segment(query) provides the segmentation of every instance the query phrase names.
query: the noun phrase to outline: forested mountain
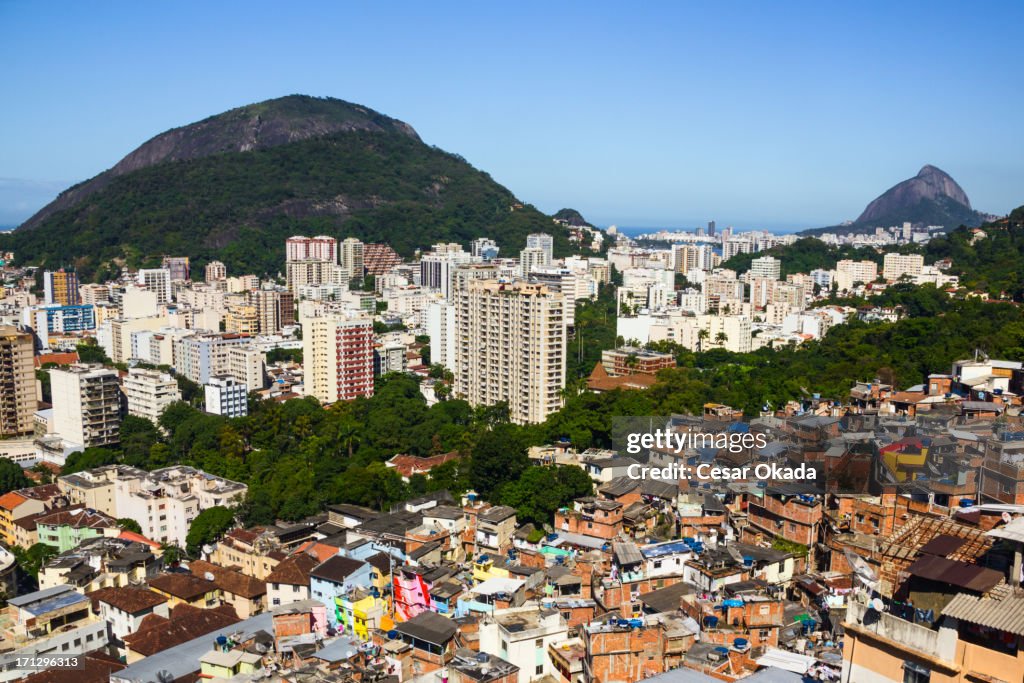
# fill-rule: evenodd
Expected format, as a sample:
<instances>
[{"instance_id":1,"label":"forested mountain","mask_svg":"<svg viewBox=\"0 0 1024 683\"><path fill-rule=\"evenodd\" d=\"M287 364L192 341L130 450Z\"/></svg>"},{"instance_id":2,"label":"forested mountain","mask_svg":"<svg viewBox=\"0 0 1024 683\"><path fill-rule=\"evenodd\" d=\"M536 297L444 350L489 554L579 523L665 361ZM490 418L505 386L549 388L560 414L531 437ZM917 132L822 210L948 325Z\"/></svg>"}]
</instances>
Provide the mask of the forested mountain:
<instances>
[{"instance_id":1,"label":"forested mountain","mask_svg":"<svg viewBox=\"0 0 1024 683\"><path fill-rule=\"evenodd\" d=\"M556 253L568 252L567 231L458 156L423 143L410 126L366 108L335 99L290 96L236 109L157 136L102 174L68 190L11 234L0 237L0 248L15 250L19 262L74 266L87 278L124 264L136 267L156 262L165 254L190 256L199 267L212 258L224 261L232 273L273 274L283 269L284 239L293 234L322 234L388 243L404 256L439 241L467 241L484 235L494 238L505 253L519 253L529 232L542 231L554 234Z\"/></svg>"}]
</instances>

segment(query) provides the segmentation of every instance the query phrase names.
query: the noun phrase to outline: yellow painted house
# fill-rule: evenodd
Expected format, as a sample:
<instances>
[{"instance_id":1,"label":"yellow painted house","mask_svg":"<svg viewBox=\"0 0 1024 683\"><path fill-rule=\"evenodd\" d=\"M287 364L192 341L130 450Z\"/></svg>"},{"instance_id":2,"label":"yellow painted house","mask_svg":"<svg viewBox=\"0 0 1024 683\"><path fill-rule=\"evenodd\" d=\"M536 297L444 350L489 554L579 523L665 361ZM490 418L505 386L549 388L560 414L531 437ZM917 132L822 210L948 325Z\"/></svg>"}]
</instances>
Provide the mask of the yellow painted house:
<instances>
[{"instance_id":1,"label":"yellow painted house","mask_svg":"<svg viewBox=\"0 0 1024 683\"><path fill-rule=\"evenodd\" d=\"M474 561L473 565L472 576L475 582L481 582L493 578L509 578L510 574L507 568L503 566L495 566L493 559L486 555L482 555Z\"/></svg>"},{"instance_id":2,"label":"yellow painted house","mask_svg":"<svg viewBox=\"0 0 1024 683\"><path fill-rule=\"evenodd\" d=\"M393 622L387 614L388 610L388 605L386 601L364 591L355 591L348 595L335 597L336 608L339 619L339 623L346 633L353 635L362 641L369 641L373 630L381 630L386 631L393 628Z\"/></svg>"},{"instance_id":3,"label":"yellow painted house","mask_svg":"<svg viewBox=\"0 0 1024 683\"><path fill-rule=\"evenodd\" d=\"M200 669L202 678L213 678L230 679L235 676L255 673L261 667L262 657L258 654L246 652L242 650L230 650L226 652L219 650L211 650L200 658Z\"/></svg>"}]
</instances>

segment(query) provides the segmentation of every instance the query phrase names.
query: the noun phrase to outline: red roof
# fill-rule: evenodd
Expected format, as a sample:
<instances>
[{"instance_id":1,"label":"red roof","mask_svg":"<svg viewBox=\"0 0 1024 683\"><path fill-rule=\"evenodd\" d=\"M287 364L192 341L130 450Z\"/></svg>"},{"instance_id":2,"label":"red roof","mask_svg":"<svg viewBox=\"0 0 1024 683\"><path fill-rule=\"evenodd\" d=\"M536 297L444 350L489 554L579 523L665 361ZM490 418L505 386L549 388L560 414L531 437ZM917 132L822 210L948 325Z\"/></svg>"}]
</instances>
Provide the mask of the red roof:
<instances>
[{"instance_id":1,"label":"red roof","mask_svg":"<svg viewBox=\"0 0 1024 683\"><path fill-rule=\"evenodd\" d=\"M34 357L35 368L40 368L42 365L50 363L63 366L78 363L79 359L77 352L57 352L55 353L42 354Z\"/></svg>"},{"instance_id":2,"label":"red roof","mask_svg":"<svg viewBox=\"0 0 1024 683\"><path fill-rule=\"evenodd\" d=\"M152 548L159 548L160 544L142 535L132 531L127 530L123 530L119 533L118 538L146 544Z\"/></svg>"},{"instance_id":3,"label":"red roof","mask_svg":"<svg viewBox=\"0 0 1024 683\"><path fill-rule=\"evenodd\" d=\"M417 473L425 473L436 467L449 461L461 458L459 452L453 452L427 457L422 457L404 454L399 454L386 461L386 465L395 469L404 477L409 477Z\"/></svg>"}]
</instances>

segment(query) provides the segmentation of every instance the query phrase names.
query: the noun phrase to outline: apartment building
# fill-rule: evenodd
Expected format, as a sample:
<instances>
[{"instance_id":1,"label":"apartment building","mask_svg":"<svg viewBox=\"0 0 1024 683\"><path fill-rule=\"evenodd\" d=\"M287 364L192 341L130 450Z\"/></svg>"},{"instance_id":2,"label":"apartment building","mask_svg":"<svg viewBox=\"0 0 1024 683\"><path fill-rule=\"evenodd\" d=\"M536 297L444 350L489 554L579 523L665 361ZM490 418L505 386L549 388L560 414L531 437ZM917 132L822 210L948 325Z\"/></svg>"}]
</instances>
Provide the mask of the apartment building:
<instances>
[{"instance_id":1,"label":"apartment building","mask_svg":"<svg viewBox=\"0 0 1024 683\"><path fill-rule=\"evenodd\" d=\"M60 269L56 271L45 271L43 276L44 292L44 300L46 304L53 304L65 306L77 305L81 302L79 290L79 280L76 272Z\"/></svg>"},{"instance_id":2,"label":"apartment building","mask_svg":"<svg viewBox=\"0 0 1024 683\"><path fill-rule=\"evenodd\" d=\"M209 474L191 467L176 466L152 471L141 476L118 476L115 480L115 507L117 518L129 517L139 522L144 536L157 542L176 544L183 547L190 524L201 511L214 506L235 507L247 493L247 485Z\"/></svg>"},{"instance_id":3,"label":"apartment building","mask_svg":"<svg viewBox=\"0 0 1024 683\"><path fill-rule=\"evenodd\" d=\"M248 414L248 406L247 402L248 388L244 383L238 382L235 378L228 375L217 375L211 377L208 383L204 386L205 396L205 409L207 413L229 417L242 417Z\"/></svg>"},{"instance_id":4,"label":"apartment building","mask_svg":"<svg viewBox=\"0 0 1024 683\"><path fill-rule=\"evenodd\" d=\"M748 273L749 277L759 277L774 281L780 279L781 275L781 264L780 260L774 257L766 255L752 260L750 269Z\"/></svg>"},{"instance_id":5,"label":"apartment building","mask_svg":"<svg viewBox=\"0 0 1024 683\"><path fill-rule=\"evenodd\" d=\"M260 321L256 306L238 304L234 304L229 307L225 320L225 326L224 328L227 333L249 336L254 336L258 334L260 330Z\"/></svg>"},{"instance_id":6,"label":"apartment building","mask_svg":"<svg viewBox=\"0 0 1024 683\"><path fill-rule=\"evenodd\" d=\"M895 282L907 275L912 281L921 275L924 265L924 259L923 255L917 254L910 254L888 253L884 255L883 264L883 276L886 281L891 282Z\"/></svg>"},{"instance_id":7,"label":"apartment building","mask_svg":"<svg viewBox=\"0 0 1024 683\"><path fill-rule=\"evenodd\" d=\"M471 263L474 259L469 252L465 252L459 244L455 243L433 245L432 251L422 255L420 261L420 282L422 286L441 293L446 298L450 298L452 289L452 278L454 270L460 266Z\"/></svg>"},{"instance_id":8,"label":"apartment building","mask_svg":"<svg viewBox=\"0 0 1024 683\"><path fill-rule=\"evenodd\" d=\"M565 378L566 342L564 297L541 285L486 280L469 282L465 289L456 292L455 394L475 405L490 405L507 401L511 419L519 423L540 422L561 407Z\"/></svg>"},{"instance_id":9,"label":"apartment building","mask_svg":"<svg viewBox=\"0 0 1024 683\"><path fill-rule=\"evenodd\" d=\"M602 365L609 376L616 377L636 374L655 375L663 369L676 367L676 359L672 354L655 352L636 347L623 347L615 349L609 349L602 351Z\"/></svg>"},{"instance_id":10,"label":"apartment building","mask_svg":"<svg viewBox=\"0 0 1024 683\"><path fill-rule=\"evenodd\" d=\"M245 345L251 343L251 337L226 333L224 334L214 334L194 335L176 340L176 367L178 371L192 381L201 384L207 384L211 376L227 374L230 366L229 353L232 347Z\"/></svg>"},{"instance_id":11,"label":"apartment building","mask_svg":"<svg viewBox=\"0 0 1024 683\"><path fill-rule=\"evenodd\" d=\"M48 304L23 308L22 314L22 324L33 329L41 342L45 345L49 335L79 332L96 329L95 307L90 304L78 304L70 305Z\"/></svg>"},{"instance_id":12,"label":"apartment building","mask_svg":"<svg viewBox=\"0 0 1024 683\"><path fill-rule=\"evenodd\" d=\"M141 479L147 476L146 471L125 465L110 465L58 477L57 484L61 493L67 497L70 504L100 511L116 518L118 514L116 496L116 482L123 479Z\"/></svg>"},{"instance_id":13,"label":"apartment building","mask_svg":"<svg viewBox=\"0 0 1024 683\"><path fill-rule=\"evenodd\" d=\"M845 259L837 262L835 270L836 275L834 281L840 292L852 290L857 283L868 284L875 281L878 276L878 265L871 261L856 261Z\"/></svg>"},{"instance_id":14,"label":"apartment building","mask_svg":"<svg viewBox=\"0 0 1024 683\"><path fill-rule=\"evenodd\" d=\"M172 281L189 281L191 272L190 267L190 261L188 257L177 257L165 256L162 260L161 267L169 272Z\"/></svg>"},{"instance_id":15,"label":"apartment building","mask_svg":"<svg viewBox=\"0 0 1024 683\"><path fill-rule=\"evenodd\" d=\"M341 266L345 276L350 280L355 279L361 279L364 275L364 250L365 246L359 239L349 237L342 241L340 245L339 256L339 265Z\"/></svg>"},{"instance_id":16,"label":"apartment building","mask_svg":"<svg viewBox=\"0 0 1024 683\"><path fill-rule=\"evenodd\" d=\"M274 334L280 332L283 327L293 325L295 321L295 302L294 295L291 291L276 289L257 289L247 292L247 308L253 309L256 321L256 331L252 334Z\"/></svg>"},{"instance_id":17,"label":"apartment building","mask_svg":"<svg viewBox=\"0 0 1024 683\"><path fill-rule=\"evenodd\" d=\"M155 424L166 407L172 403L181 399L181 395L176 381L170 374L154 370L139 368L130 368L127 375L123 380L123 388L127 401L128 414L148 419Z\"/></svg>"},{"instance_id":18,"label":"apartment building","mask_svg":"<svg viewBox=\"0 0 1024 683\"><path fill-rule=\"evenodd\" d=\"M139 269L137 276L137 282L156 294L158 304L163 305L171 302L171 284L172 278L170 270L163 268L157 269Z\"/></svg>"},{"instance_id":19,"label":"apartment building","mask_svg":"<svg viewBox=\"0 0 1024 683\"><path fill-rule=\"evenodd\" d=\"M239 382L245 384L249 390L257 390L262 389L266 386L265 375L265 354L250 343L241 345L232 345L228 347L226 372L222 373L230 376Z\"/></svg>"},{"instance_id":20,"label":"apartment building","mask_svg":"<svg viewBox=\"0 0 1024 683\"><path fill-rule=\"evenodd\" d=\"M208 284L213 284L226 279L227 275L227 272L225 264L219 261L211 261L204 267L204 281Z\"/></svg>"},{"instance_id":21,"label":"apartment building","mask_svg":"<svg viewBox=\"0 0 1024 683\"><path fill-rule=\"evenodd\" d=\"M303 352L304 356L306 392L324 403L331 403L373 395L374 343L372 319L368 317L350 317L342 313L332 312L303 320Z\"/></svg>"},{"instance_id":22,"label":"apartment building","mask_svg":"<svg viewBox=\"0 0 1024 683\"><path fill-rule=\"evenodd\" d=\"M51 389L53 403L54 431L65 440L86 447L119 444L121 419L120 388L117 372L92 365L74 365L66 368L55 368L50 371Z\"/></svg>"},{"instance_id":23,"label":"apartment building","mask_svg":"<svg viewBox=\"0 0 1024 683\"><path fill-rule=\"evenodd\" d=\"M33 340L32 335L13 326L3 325L0 329L0 437L5 437L31 433L33 429L33 416L37 407L33 358Z\"/></svg>"}]
</instances>

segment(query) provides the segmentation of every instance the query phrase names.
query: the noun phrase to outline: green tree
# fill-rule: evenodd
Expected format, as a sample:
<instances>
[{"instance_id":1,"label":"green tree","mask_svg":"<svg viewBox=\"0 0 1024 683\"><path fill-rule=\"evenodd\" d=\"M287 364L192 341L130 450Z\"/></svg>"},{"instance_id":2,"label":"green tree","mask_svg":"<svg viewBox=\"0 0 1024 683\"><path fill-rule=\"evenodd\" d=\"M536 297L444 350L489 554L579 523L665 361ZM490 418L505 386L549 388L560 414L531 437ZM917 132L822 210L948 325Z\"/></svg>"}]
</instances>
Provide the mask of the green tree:
<instances>
[{"instance_id":1,"label":"green tree","mask_svg":"<svg viewBox=\"0 0 1024 683\"><path fill-rule=\"evenodd\" d=\"M198 557L203 545L211 543L217 540L234 525L235 514L233 510L222 506L214 506L202 511L193 519L186 537L186 551L190 557Z\"/></svg>"},{"instance_id":2,"label":"green tree","mask_svg":"<svg viewBox=\"0 0 1024 683\"><path fill-rule=\"evenodd\" d=\"M0 495L4 494L10 491L30 486L31 482L26 476L23 469L13 461L6 458L0 458Z\"/></svg>"},{"instance_id":3,"label":"green tree","mask_svg":"<svg viewBox=\"0 0 1024 683\"><path fill-rule=\"evenodd\" d=\"M142 531L140 524L135 520L131 518L118 518L116 521L118 527L126 531L130 531L141 535Z\"/></svg>"}]
</instances>

